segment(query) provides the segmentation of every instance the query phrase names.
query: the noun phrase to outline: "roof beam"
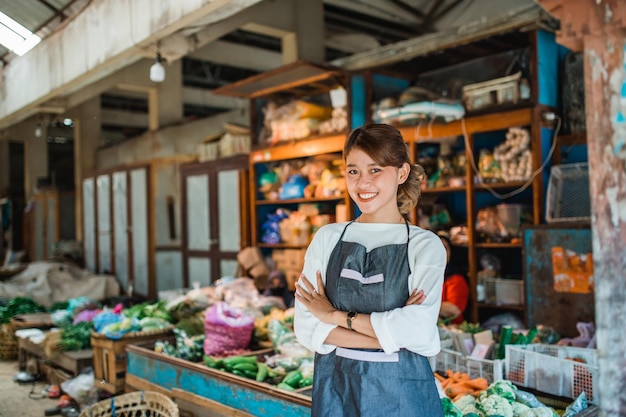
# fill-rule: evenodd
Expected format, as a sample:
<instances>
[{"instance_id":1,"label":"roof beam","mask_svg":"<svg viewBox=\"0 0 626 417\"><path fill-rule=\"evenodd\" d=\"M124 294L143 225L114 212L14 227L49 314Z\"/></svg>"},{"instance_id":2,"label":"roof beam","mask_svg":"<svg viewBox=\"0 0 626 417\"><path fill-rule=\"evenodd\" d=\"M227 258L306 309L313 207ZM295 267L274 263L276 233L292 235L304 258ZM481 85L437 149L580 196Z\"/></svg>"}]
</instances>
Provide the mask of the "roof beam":
<instances>
[{"instance_id":1,"label":"roof beam","mask_svg":"<svg viewBox=\"0 0 626 417\"><path fill-rule=\"evenodd\" d=\"M217 40L195 51L188 55L187 57L211 62L216 64L220 64L232 66L240 68L252 69L260 71L267 71L279 67L282 63L282 57L280 53L230 42L222 41ZM228 53L223 53L228 50Z\"/></svg>"},{"instance_id":2,"label":"roof beam","mask_svg":"<svg viewBox=\"0 0 626 417\"><path fill-rule=\"evenodd\" d=\"M532 26L538 27L552 18L538 5L533 4L522 9L515 10L505 14L440 31L393 44L332 61L332 65L351 71L356 71L385 66L431 53L469 43L495 35Z\"/></svg>"},{"instance_id":3,"label":"roof beam","mask_svg":"<svg viewBox=\"0 0 626 417\"><path fill-rule=\"evenodd\" d=\"M139 60L160 39L193 25L198 19L209 16L216 21L227 19L263 0L187 0L179 2L160 2L161 7L144 7L145 2L129 2L125 0L109 0L105 2L93 2L58 32L48 37L26 55L14 59L3 70L3 87L0 91L0 129L12 125L37 112L37 107L51 99L74 93Z\"/></svg>"}]
</instances>

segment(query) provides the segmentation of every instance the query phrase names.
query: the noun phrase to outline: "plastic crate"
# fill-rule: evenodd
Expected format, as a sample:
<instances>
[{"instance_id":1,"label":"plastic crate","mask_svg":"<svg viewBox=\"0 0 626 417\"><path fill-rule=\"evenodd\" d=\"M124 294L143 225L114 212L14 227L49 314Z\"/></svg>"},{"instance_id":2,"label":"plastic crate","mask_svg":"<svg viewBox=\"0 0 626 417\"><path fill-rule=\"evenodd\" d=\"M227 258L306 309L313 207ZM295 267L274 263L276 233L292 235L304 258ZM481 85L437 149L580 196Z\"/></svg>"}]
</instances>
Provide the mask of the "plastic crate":
<instances>
[{"instance_id":1,"label":"plastic crate","mask_svg":"<svg viewBox=\"0 0 626 417\"><path fill-rule=\"evenodd\" d=\"M485 300L487 303L501 305L523 305L524 303L523 281L518 279L506 279L500 278L484 277L482 279L485 286Z\"/></svg>"},{"instance_id":2,"label":"plastic crate","mask_svg":"<svg viewBox=\"0 0 626 417\"><path fill-rule=\"evenodd\" d=\"M546 222L549 223L561 222L590 221L590 197L589 184L588 163L575 163L552 166L551 170L550 177L547 189L546 204Z\"/></svg>"},{"instance_id":3,"label":"plastic crate","mask_svg":"<svg viewBox=\"0 0 626 417\"><path fill-rule=\"evenodd\" d=\"M474 84L464 86L462 89L463 101L466 108L469 111L479 110L486 107L495 106L510 103L516 103L519 99L519 84L521 77L521 71L515 74Z\"/></svg>"},{"instance_id":4,"label":"plastic crate","mask_svg":"<svg viewBox=\"0 0 626 417\"><path fill-rule=\"evenodd\" d=\"M476 378L481 377L486 379L490 383L503 379L505 374L504 369L504 360L495 360L479 359L466 356L456 351L448 349L442 349L437 355L429 358L430 364L433 371L445 372L449 369L455 372L457 371L468 374L472 378Z\"/></svg>"},{"instance_id":5,"label":"plastic crate","mask_svg":"<svg viewBox=\"0 0 626 417\"><path fill-rule=\"evenodd\" d=\"M593 349L540 344L532 344L528 345L506 345L505 365L507 372L507 379L516 385L534 389L549 394L574 399L584 391L589 403L596 403L598 374L597 351Z\"/></svg>"}]
</instances>

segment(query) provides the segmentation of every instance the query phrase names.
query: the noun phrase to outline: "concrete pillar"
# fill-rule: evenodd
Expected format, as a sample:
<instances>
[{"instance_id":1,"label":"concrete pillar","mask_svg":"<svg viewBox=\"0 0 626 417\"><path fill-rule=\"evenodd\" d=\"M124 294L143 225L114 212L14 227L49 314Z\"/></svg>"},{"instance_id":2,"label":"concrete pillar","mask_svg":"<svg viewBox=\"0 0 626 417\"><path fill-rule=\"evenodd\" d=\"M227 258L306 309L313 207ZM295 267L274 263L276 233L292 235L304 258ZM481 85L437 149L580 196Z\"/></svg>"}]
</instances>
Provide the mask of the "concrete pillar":
<instances>
[{"instance_id":1,"label":"concrete pillar","mask_svg":"<svg viewBox=\"0 0 626 417\"><path fill-rule=\"evenodd\" d=\"M9 185L9 170L10 166L9 161L9 141L0 139L0 198L4 197Z\"/></svg>"},{"instance_id":2,"label":"concrete pillar","mask_svg":"<svg viewBox=\"0 0 626 417\"><path fill-rule=\"evenodd\" d=\"M82 242L83 236L82 183L83 179L94 175L97 169L96 154L98 148L101 142L101 109L99 96L85 102L81 105L68 111L67 117L73 118L75 124L74 131L74 156L76 221L75 223L76 239Z\"/></svg>"},{"instance_id":3,"label":"concrete pillar","mask_svg":"<svg viewBox=\"0 0 626 417\"><path fill-rule=\"evenodd\" d=\"M156 111L158 116L158 124L157 128L161 128L179 123L183 121L182 68L182 60L177 60L174 62L165 64L166 72L165 81L157 85L156 93L157 95L157 107ZM152 106L152 101L149 99L149 105ZM152 114L152 107L150 111Z\"/></svg>"},{"instance_id":4,"label":"concrete pillar","mask_svg":"<svg viewBox=\"0 0 626 417\"><path fill-rule=\"evenodd\" d=\"M595 310L599 373L597 387L601 416L626 416L626 308L626 281L623 274L626 268L626 152L626 3L622 0L538 0L539 4L561 21L561 30L557 35L557 42L575 51L584 50L585 97L591 204L595 291Z\"/></svg>"},{"instance_id":5,"label":"concrete pillar","mask_svg":"<svg viewBox=\"0 0 626 417\"><path fill-rule=\"evenodd\" d=\"M45 178L49 176L48 163L47 139L48 133L47 124L41 124L42 133L37 137L34 130L38 127L35 119L30 119L19 124L15 131L16 136L23 138L24 144L24 187L25 196L27 200L37 191L37 183L39 178Z\"/></svg>"},{"instance_id":6,"label":"concrete pillar","mask_svg":"<svg viewBox=\"0 0 626 417\"><path fill-rule=\"evenodd\" d=\"M305 60L314 63L321 64L325 62L325 38L324 21L323 0L293 0L294 6L293 16L296 32L282 37L282 41L283 63L285 64L301 60Z\"/></svg>"}]
</instances>

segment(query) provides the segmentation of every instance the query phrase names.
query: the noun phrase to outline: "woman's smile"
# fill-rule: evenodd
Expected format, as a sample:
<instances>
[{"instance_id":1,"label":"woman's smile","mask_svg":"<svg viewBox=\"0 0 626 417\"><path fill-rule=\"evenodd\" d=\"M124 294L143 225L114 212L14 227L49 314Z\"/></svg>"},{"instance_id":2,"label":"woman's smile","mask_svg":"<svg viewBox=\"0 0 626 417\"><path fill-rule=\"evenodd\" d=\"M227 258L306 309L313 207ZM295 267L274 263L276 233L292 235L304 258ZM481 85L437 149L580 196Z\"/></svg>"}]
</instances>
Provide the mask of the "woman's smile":
<instances>
[{"instance_id":1,"label":"woman's smile","mask_svg":"<svg viewBox=\"0 0 626 417\"><path fill-rule=\"evenodd\" d=\"M370 192L366 193L359 193L358 195L360 199L364 201L369 200L375 197L378 193Z\"/></svg>"}]
</instances>

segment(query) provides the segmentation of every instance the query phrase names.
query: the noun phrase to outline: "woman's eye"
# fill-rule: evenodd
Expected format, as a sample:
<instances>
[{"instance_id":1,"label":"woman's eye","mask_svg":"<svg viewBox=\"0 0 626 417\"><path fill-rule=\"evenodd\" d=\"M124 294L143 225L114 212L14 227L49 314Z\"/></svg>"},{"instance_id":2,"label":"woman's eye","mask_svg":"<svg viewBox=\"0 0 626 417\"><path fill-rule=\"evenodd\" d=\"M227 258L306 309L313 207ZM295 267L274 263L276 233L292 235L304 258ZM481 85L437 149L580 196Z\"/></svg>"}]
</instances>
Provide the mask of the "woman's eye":
<instances>
[{"instance_id":1,"label":"woman's eye","mask_svg":"<svg viewBox=\"0 0 626 417\"><path fill-rule=\"evenodd\" d=\"M372 173L377 173L381 171L383 170L380 168L373 168L369 171Z\"/></svg>"},{"instance_id":2,"label":"woman's eye","mask_svg":"<svg viewBox=\"0 0 626 417\"><path fill-rule=\"evenodd\" d=\"M358 171L354 169L350 169L352 170L348 170L347 173L350 175L354 175L358 174Z\"/></svg>"}]
</instances>

